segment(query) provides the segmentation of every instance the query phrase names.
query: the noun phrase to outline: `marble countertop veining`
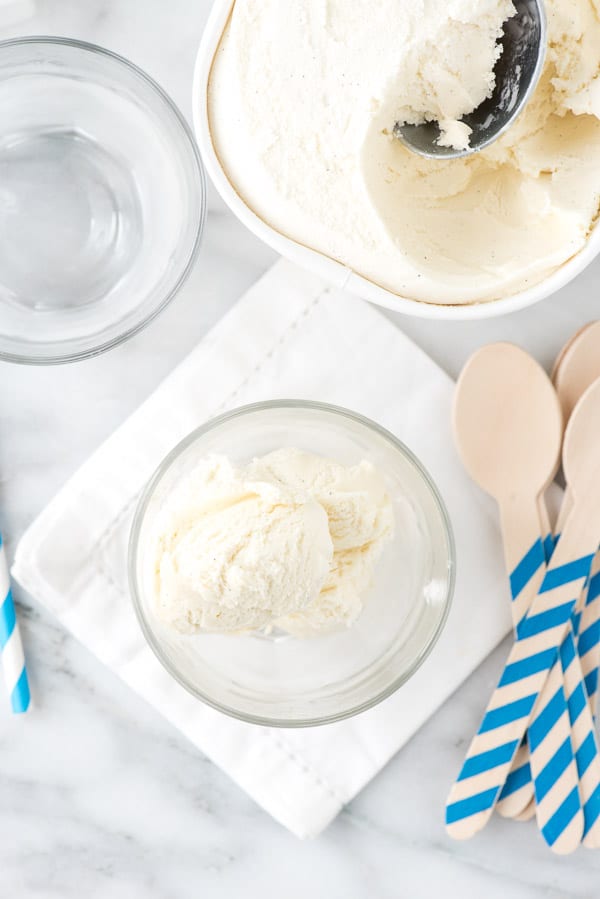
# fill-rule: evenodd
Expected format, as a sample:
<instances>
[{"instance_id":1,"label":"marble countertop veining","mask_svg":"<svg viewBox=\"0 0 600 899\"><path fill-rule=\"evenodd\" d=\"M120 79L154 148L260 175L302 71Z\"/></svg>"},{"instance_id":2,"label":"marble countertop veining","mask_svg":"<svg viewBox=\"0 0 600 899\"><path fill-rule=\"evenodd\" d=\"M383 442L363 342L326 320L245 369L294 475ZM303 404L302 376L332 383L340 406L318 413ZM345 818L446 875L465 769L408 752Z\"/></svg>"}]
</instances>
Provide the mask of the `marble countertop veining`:
<instances>
[{"instance_id":1,"label":"marble countertop veining","mask_svg":"<svg viewBox=\"0 0 600 899\"><path fill-rule=\"evenodd\" d=\"M501 664L504 646L483 666L319 839L303 844L281 828L139 698L135 696L29 598L17 593L37 709L25 719L13 719L0 702L0 896L12 899L185 899L193 897L325 896L329 899L430 899L434 896L498 899L590 899L599 895L600 854L582 851L570 859L556 859L545 849L534 827L497 820L475 840L459 845L448 840L442 826L442 802ZM192 278L167 312L135 340L105 356L79 365L46 369L0 365L0 420L1 524L11 551L23 530L67 478L160 381L276 257L233 220L211 188L210 209L203 249ZM3 33L7 36L38 33L62 34L101 43L143 66L171 93L187 115L191 112L190 87L194 56L211 0L37 0L37 17ZM500 320L462 324L431 323L389 316L454 376L470 351L488 340L506 339L522 343L548 365L567 336L596 315L599 261L573 285L540 306Z\"/></svg>"}]
</instances>

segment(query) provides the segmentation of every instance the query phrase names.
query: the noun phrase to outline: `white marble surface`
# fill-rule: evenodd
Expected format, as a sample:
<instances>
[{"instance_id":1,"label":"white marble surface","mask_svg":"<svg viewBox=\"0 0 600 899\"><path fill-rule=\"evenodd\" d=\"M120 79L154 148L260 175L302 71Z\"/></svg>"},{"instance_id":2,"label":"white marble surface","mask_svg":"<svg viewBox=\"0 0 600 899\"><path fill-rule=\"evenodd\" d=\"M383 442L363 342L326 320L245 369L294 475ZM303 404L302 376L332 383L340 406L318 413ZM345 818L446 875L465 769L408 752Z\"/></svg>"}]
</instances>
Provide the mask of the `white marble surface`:
<instances>
[{"instance_id":1,"label":"white marble surface","mask_svg":"<svg viewBox=\"0 0 600 899\"><path fill-rule=\"evenodd\" d=\"M279 827L143 702L134 696L26 596L17 596L37 709L25 719L13 719L0 702L0 896L53 899L186 899L192 897L326 896L330 899L430 899L434 896L532 899L598 896L600 855L582 851L569 860L552 858L532 826L496 821L471 843L455 844L446 838L442 825L442 801L499 669L504 649L495 654L318 840L302 844ZM213 193L202 255L191 279L167 313L128 345L94 361L50 370L0 365L1 525L12 547L26 526L76 467L138 404L275 257L230 217ZM55 33L96 41L128 56L156 77L189 115L192 65L210 0L37 0L37 17L3 34ZM509 339L523 343L548 365L567 335L596 315L600 261L574 284L543 305L506 318L471 324L434 324L398 318L398 323L454 376L470 351L488 340Z\"/></svg>"}]
</instances>

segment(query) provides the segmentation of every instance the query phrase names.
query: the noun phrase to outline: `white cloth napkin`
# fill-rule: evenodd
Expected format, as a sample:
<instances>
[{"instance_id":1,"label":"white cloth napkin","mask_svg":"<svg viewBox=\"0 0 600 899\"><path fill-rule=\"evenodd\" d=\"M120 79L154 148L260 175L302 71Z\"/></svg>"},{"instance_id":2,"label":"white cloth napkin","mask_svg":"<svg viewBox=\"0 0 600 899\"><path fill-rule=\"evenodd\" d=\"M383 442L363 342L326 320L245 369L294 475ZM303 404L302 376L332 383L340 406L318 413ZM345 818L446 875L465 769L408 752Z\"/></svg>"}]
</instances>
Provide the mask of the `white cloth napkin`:
<instances>
[{"instance_id":1,"label":"white cloth napkin","mask_svg":"<svg viewBox=\"0 0 600 899\"><path fill-rule=\"evenodd\" d=\"M15 578L62 621L66 628L179 729L281 823L303 838L318 834L465 679L510 629L509 602L494 508L467 479L453 449L450 422L453 382L377 310L352 296L326 286L321 280L282 260L267 273L142 406L78 472L29 529L19 545L13 571ZM382 705L350 721L308 730L265 729L237 722L199 703L168 676L145 644L128 597L126 566L128 530L138 493L167 451L194 427L226 409L259 400L279 397L317 399L348 407L369 416L397 434L426 464L443 494L454 525L458 556L458 578L454 604L444 633L429 659L407 685Z\"/></svg>"}]
</instances>

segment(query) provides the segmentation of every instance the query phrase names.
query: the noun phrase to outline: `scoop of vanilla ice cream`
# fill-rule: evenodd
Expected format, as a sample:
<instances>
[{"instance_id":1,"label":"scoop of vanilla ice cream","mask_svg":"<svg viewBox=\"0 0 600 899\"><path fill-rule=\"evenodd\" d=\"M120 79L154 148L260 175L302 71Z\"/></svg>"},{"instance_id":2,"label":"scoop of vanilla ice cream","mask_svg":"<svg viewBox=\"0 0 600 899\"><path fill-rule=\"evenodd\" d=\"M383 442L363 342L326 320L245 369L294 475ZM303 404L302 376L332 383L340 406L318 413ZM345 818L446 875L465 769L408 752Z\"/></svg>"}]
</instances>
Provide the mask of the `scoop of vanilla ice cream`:
<instances>
[{"instance_id":1,"label":"scoop of vanilla ice cream","mask_svg":"<svg viewBox=\"0 0 600 899\"><path fill-rule=\"evenodd\" d=\"M173 491L155 519L152 552L157 616L167 625L187 635L202 632L230 632L276 627L298 636L309 636L352 625L362 610L362 596L371 584L373 569L394 530L393 509L382 477L368 461L352 467L294 449L282 449L250 463L246 468L236 468L224 457L214 456L201 460Z\"/></svg>"},{"instance_id":2,"label":"scoop of vanilla ice cream","mask_svg":"<svg viewBox=\"0 0 600 899\"><path fill-rule=\"evenodd\" d=\"M330 572L333 550L325 511L310 495L276 483L254 478L234 468L226 458L212 457L200 462L195 470L173 492L156 525L155 567L156 611L161 620L181 632L191 634L203 631L235 631L259 628L286 614L303 609L317 597Z\"/></svg>"},{"instance_id":3,"label":"scoop of vanilla ice cream","mask_svg":"<svg viewBox=\"0 0 600 899\"><path fill-rule=\"evenodd\" d=\"M352 625L363 609L362 597L371 584L374 568L394 531L394 516L391 502L381 475L371 463L364 461L352 467L346 467L334 461L295 449L285 448L254 462L249 469L258 476L273 479L276 483L309 492L326 511L334 552L330 573L319 595L303 609L293 612L276 622L280 628L299 636L308 636Z\"/></svg>"},{"instance_id":4,"label":"scoop of vanilla ice cream","mask_svg":"<svg viewBox=\"0 0 600 899\"><path fill-rule=\"evenodd\" d=\"M550 0L546 3L548 19L548 38L547 67L550 71L555 105L562 113L572 112L576 115L590 115L600 119L600 2L596 0Z\"/></svg>"},{"instance_id":5,"label":"scoop of vanilla ice cream","mask_svg":"<svg viewBox=\"0 0 600 899\"><path fill-rule=\"evenodd\" d=\"M516 14L512 0L446 0L442 10L436 2L426 3L421 13L426 19L416 23L400 56L400 65L384 93L388 119L402 124L419 124L430 121L439 122L441 133L440 145L465 149L469 146L470 128L459 119L472 112L486 99L491 96L495 85L495 65L502 52L502 46L499 42L503 32L503 23Z\"/></svg>"}]
</instances>

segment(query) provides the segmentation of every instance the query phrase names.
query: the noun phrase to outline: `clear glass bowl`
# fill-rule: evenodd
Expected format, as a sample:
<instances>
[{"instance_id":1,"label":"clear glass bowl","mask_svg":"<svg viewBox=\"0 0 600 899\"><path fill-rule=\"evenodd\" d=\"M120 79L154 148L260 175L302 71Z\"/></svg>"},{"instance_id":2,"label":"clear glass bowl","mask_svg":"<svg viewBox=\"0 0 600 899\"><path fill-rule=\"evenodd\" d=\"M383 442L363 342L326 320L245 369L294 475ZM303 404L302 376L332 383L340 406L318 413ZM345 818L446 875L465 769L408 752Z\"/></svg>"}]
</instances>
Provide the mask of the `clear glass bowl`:
<instances>
[{"instance_id":1,"label":"clear glass bowl","mask_svg":"<svg viewBox=\"0 0 600 899\"><path fill-rule=\"evenodd\" d=\"M42 363L70 361L103 352L137 332L168 304L188 274L199 247L205 214L205 180L199 154L187 123L169 98L153 80L126 60L97 46L60 38L37 37L0 42L0 327L0 358L12 361Z\"/></svg>"},{"instance_id":2,"label":"clear glass bowl","mask_svg":"<svg viewBox=\"0 0 600 899\"><path fill-rule=\"evenodd\" d=\"M391 695L414 674L433 647L446 621L453 591L455 570L453 536L445 507L432 480L413 454L389 432L354 412L322 404L297 401L275 401L244 407L215 419L191 434L165 459L142 494L134 519L129 548L130 587L137 616L149 645L170 674L196 697L225 713L251 723L287 727L320 725L346 718L366 710ZM375 582L364 603L364 611L352 628L339 633L307 639L253 635L208 635L183 636L168 629L153 613L153 564L147 550L153 520L175 484L206 454L223 454L241 464L286 445L329 457L349 466L367 458L384 474L396 514L396 535L376 569Z\"/></svg>"}]
</instances>

